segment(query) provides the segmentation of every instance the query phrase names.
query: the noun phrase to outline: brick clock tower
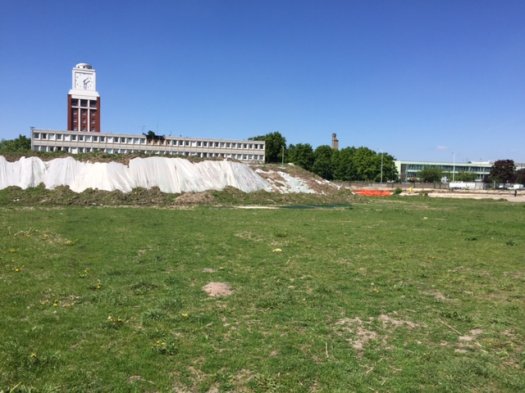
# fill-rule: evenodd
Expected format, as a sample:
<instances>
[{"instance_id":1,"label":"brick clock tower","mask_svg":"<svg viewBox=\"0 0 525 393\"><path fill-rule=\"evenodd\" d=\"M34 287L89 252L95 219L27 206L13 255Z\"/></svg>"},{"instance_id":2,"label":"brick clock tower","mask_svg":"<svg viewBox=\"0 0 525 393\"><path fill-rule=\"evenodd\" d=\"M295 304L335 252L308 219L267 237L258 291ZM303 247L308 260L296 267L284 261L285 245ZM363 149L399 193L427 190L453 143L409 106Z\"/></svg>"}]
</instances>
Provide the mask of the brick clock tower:
<instances>
[{"instance_id":1,"label":"brick clock tower","mask_svg":"<svg viewBox=\"0 0 525 393\"><path fill-rule=\"evenodd\" d=\"M72 88L69 92L68 97L68 119L67 130L72 131L97 132L101 132L100 121L101 103L99 94L96 90L96 72L91 65L84 63L79 63L72 69Z\"/></svg>"}]
</instances>

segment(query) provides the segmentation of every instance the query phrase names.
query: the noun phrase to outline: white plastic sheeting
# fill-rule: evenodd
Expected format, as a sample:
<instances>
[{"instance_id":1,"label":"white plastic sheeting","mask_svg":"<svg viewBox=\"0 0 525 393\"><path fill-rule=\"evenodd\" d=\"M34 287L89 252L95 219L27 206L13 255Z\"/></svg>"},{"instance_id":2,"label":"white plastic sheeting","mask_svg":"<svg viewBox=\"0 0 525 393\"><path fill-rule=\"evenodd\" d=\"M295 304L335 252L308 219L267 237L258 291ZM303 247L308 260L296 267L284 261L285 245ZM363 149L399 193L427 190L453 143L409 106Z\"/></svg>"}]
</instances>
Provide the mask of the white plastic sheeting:
<instances>
[{"instance_id":1,"label":"white plastic sheeting","mask_svg":"<svg viewBox=\"0 0 525 393\"><path fill-rule=\"evenodd\" d=\"M246 164L228 161L206 161L195 163L179 158L152 157L146 158L133 158L128 165L113 162L107 163L94 163L77 161L71 157L54 159L46 162L36 157L22 158L14 162L8 162L4 157L0 155L0 189L12 186L17 186L23 189L37 186L42 183L50 190L58 186L69 186L72 191L81 192L89 188L109 191L118 190L125 192L129 192L134 188L140 187L145 188L159 187L162 192L170 193L197 192L208 190L221 190L228 186L234 187L244 192L251 192L271 189L268 183Z\"/></svg>"}]
</instances>

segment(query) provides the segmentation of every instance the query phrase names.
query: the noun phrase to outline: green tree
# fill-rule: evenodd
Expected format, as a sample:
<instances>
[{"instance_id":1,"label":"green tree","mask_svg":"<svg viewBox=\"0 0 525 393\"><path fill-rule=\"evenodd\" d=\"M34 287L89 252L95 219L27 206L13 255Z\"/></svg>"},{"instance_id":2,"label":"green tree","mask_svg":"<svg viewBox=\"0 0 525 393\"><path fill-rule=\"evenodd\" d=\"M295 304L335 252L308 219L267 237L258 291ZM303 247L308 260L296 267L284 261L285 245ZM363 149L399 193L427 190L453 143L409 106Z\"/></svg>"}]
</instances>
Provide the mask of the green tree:
<instances>
[{"instance_id":1,"label":"green tree","mask_svg":"<svg viewBox=\"0 0 525 393\"><path fill-rule=\"evenodd\" d=\"M282 162L283 157L282 155L284 151L286 157L286 140L284 136L282 136L280 132L276 131L275 132L269 133L265 135L248 138L251 140L265 141L265 162L269 163L273 163Z\"/></svg>"},{"instance_id":2,"label":"green tree","mask_svg":"<svg viewBox=\"0 0 525 393\"><path fill-rule=\"evenodd\" d=\"M307 170L311 170L312 166L314 162L314 154L312 146L309 144L301 144L293 145L293 144L288 146L287 153L287 161L298 165Z\"/></svg>"},{"instance_id":3,"label":"green tree","mask_svg":"<svg viewBox=\"0 0 525 393\"><path fill-rule=\"evenodd\" d=\"M333 173L334 179L349 181L375 181L379 182L381 179L381 166L383 175L382 177L383 181L392 180L396 180L398 177L397 169L395 165L395 158L391 155L387 153L378 153L365 147L348 147L333 153Z\"/></svg>"},{"instance_id":4,"label":"green tree","mask_svg":"<svg viewBox=\"0 0 525 393\"><path fill-rule=\"evenodd\" d=\"M441 169L437 167L426 167L419 172L418 175L419 180L423 182L435 183L441 181L442 176L443 178L443 173Z\"/></svg>"},{"instance_id":5,"label":"green tree","mask_svg":"<svg viewBox=\"0 0 525 393\"><path fill-rule=\"evenodd\" d=\"M146 133L143 133L143 134L148 142L159 141L163 141L165 140L165 136L163 135L157 135L154 131L150 130Z\"/></svg>"},{"instance_id":6,"label":"green tree","mask_svg":"<svg viewBox=\"0 0 525 393\"><path fill-rule=\"evenodd\" d=\"M9 140L0 140L0 152L23 152L31 150L31 139L21 134L15 139Z\"/></svg>"},{"instance_id":7,"label":"green tree","mask_svg":"<svg viewBox=\"0 0 525 393\"><path fill-rule=\"evenodd\" d=\"M370 181L375 179L380 172L380 160L377 159L377 154L372 150L366 147L357 147L353 155L353 163L356 173L356 180Z\"/></svg>"},{"instance_id":8,"label":"green tree","mask_svg":"<svg viewBox=\"0 0 525 393\"><path fill-rule=\"evenodd\" d=\"M377 173L375 177L375 181L378 182L381 180L381 165L382 167L382 177L383 181L394 180L398 180L398 174L397 169L395 163L395 159L392 155L382 152L384 153L376 153L376 168L379 168ZM382 160L382 165L380 164Z\"/></svg>"},{"instance_id":9,"label":"green tree","mask_svg":"<svg viewBox=\"0 0 525 393\"><path fill-rule=\"evenodd\" d=\"M490 182L505 183L510 183L514 181L515 173L515 164L513 160L508 159L504 160L499 160L495 161L492 167L488 178Z\"/></svg>"},{"instance_id":10,"label":"green tree","mask_svg":"<svg viewBox=\"0 0 525 393\"><path fill-rule=\"evenodd\" d=\"M454 177L455 181L471 182L476 180L476 174L471 172L458 172ZM451 178L449 175L449 180L451 180Z\"/></svg>"},{"instance_id":11,"label":"green tree","mask_svg":"<svg viewBox=\"0 0 525 393\"><path fill-rule=\"evenodd\" d=\"M518 184L520 184L525 185L525 169L520 169L516 171L515 176L514 182Z\"/></svg>"},{"instance_id":12,"label":"green tree","mask_svg":"<svg viewBox=\"0 0 525 393\"><path fill-rule=\"evenodd\" d=\"M333 178L337 180L350 181L357 180L357 174L354 167L353 158L354 153L356 149L353 147L347 147L337 151L334 151L332 156Z\"/></svg>"},{"instance_id":13,"label":"green tree","mask_svg":"<svg viewBox=\"0 0 525 393\"><path fill-rule=\"evenodd\" d=\"M332 156L334 151L330 146L326 145L321 145L315 149L314 155L315 159L312 167L312 171L325 179L332 180L333 178Z\"/></svg>"}]
</instances>

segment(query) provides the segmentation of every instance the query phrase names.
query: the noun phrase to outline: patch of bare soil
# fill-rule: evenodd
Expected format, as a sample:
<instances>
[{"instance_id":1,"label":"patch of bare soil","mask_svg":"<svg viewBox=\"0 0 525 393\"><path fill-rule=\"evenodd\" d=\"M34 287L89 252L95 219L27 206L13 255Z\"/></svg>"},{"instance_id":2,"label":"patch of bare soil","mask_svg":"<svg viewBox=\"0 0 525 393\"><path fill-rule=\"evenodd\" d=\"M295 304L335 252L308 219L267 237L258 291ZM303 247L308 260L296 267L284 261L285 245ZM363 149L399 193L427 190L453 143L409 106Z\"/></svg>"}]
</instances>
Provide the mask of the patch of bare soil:
<instances>
[{"instance_id":1,"label":"patch of bare soil","mask_svg":"<svg viewBox=\"0 0 525 393\"><path fill-rule=\"evenodd\" d=\"M201 192L199 193L184 193L175 199L175 204L182 205L207 204L210 204L214 202L214 198L212 194L208 192Z\"/></svg>"},{"instance_id":2,"label":"patch of bare soil","mask_svg":"<svg viewBox=\"0 0 525 393\"><path fill-rule=\"evenodd\" d=\"M255 232L247 231L243 231L241 232L235 233L234 236L240 239L253 241L258 242L260 242L264 240L264 238Z\"/></svg>"},{"instance_id":3,"label":"patch of bare soil","mask_svg":"<svg viewBox=\"0 0 525 393\"><path fill-rule=\"evenodd\" d=\"M363 327L363 321L357 317L352 319L348 318L343 318L336 322L336 324L342 332L348 333L354 337L347 338L347 340L352 347L358 352L362 352L365 346L369 341L373 340L377 340L379 336L378 333L367 329Z\"/></svg>"},{"instance_id":4,"label":"patch of bare soil","mask_svg":"<svg viewBox=\"0 0 525 393\"><path fill-rule=\"evenodd\" d=\"M336 333L345 338L348 343L356 350L361 356L365 348L371 341L379 341L382 346L386 347L390 333L397 328L403 327L411 330L420 326L411 321L393 318L393 317L382 313L378 318L369 318L368 321L362 321L359 317L353 318L345 318L338 320L335 324ZM373 325L377 326L377 322L381 322L381 328L373 330Z\"/></svg>"},{"instance_id":5,"label":"patch of bare soil","mask_svg":"<svg viewBox=\"0 0 525 393\"><path fill-rule=\"evenodd\" d=\"M249 388L249 384L256 376L252 371L245 369L241 369L233 378L233 382L235 386L235 392L240 392L244 393L244 392L248 393L253 391Z\"/></svg>"},{"instance_id":6,"label":"patch of bare soil","mask_svg":"<svg viewBox=\"0 0 525 393\"><path fill-rule=\"evenodd\" d=\"M503 365L507 367L519 368L519 369L523 368L522 354L525 353L525 349L524 342L514 329L507 329L499 334L501 334L500 342L502 343L502 347L508 348L512 348L512 355L503 361Z\"/></svg>"},{"instance_id":7,"label":"patch of bare soil","mask_svg":"<svg viewBox=\"0 0 525 393\"><path fill-rule=\"evenodd\" d=\"M445 301L449 300L444 294L437 290L432 290L428 291L422 293L433 297L438 301Z\"/></svg>"},{"instance_id":8,"label":"patch of bare soil","mask_svg":"<svg viewBox=\"0 0 525 393\"><path fill-rule=\"evenodd\" d=\"M459 341L468 342L474 341L477 337L479 335L483 332L481 329L472 329L469 333L468 335L460 336L458 339Z\"/></svg>"},{"instance_id":9,"label":"patch of bare soil","mask_svg":"<svg viewBox=\"0 0 525 393\"><path fill-rule=\"evenodd\" d=\"M381 314L378 318L378 320L382 322L384 328L387 328L389 325L395 328L404 326L410 329L413 329L419 326L415 323L410 321L402 320L395 319L385 314Z\"/></svg>"},{"instance_id":10,"label":"patch of bare soil","mask_svg":"<svg viewBox=\"0 0 525 393\"><path fill-rule=\"evenodd\" d=\"M220 393L219 387L216 385L211 386L210 389L206 392L209 393Z\"/></svg>"},{"instance_id":11,"label":"patch of bare soil","mask_svg":"<svg viewBox=\"0 0 525 393\"><path fill-rule=\"evenodd\" d=\"M219 282L210 282L202 288L210 297L222 297L231 295L233 292L232 288L227 283Z\"/></svg>"},{"instance_id":12,"label":"patch of bare soil","mask_svg":"<svg viewBox=\"0 0 525 393\"><path fill-rule=\"evenodd\" d=\"M505 200L511 202L525 202L525 193L521 192L514 196L513 192L504 193L490 192L484 191L486 192L432 192L427 195L431 197L446 198L473 199L482 199Z\"/></svg>"},{"instance_id":13,"label":"patch of bare soil","mask_svg":"<svg viewBox=\"0 0 525 393\"><path fill-rule=\"evenodd\" d=\"M29 230L25 231L20 231L13 234L14 237L19 237L39 239L39 241L45 242L49 244L53 244L65 246L74 244L72 240L65 238L61 235L57 233L45 231L41 231L37 229L30 228Z\"/></svg>"},{"instance_id":14,"label":"patch of bare soil","mask_svg":"<svg viewBox=\"0 0 525 393\"><path fill-rule=\"evenodd\" d=\"M481 346L477 340L478 336L483 333L483 329L471 329L468 334L458 337L458 343L455 352L464 353L468 350L472 350L476 348Z\"/></svg>"},{"instance_id":15,"label":"patch of bare soil","mask_svg":"<svg viewBox=\"0 0 525 393\"><path fill-rule=\"evenodd\" d=\"M150 384L154 384L152 381L144 379L142 376L138 375L133 375L128 378L128 383L133 384L135 384L141 382Z\"/></svg>"},{"instance_id":16,"label":"patch of bare soil","mask_svg":"<svg viewBox=\"0 0 525 393\"><path fill-rule=\"evenodd\" d=\"M319 194L329 194L339 190L340 188L339 186L327 180L321 179L302 179L305 181L309 188Z\"/></svg>"},{"instance_id":17,"label":"patch of bare soil","mask_svg":"<svg viewBox=\"0 0 525 393\"><path fill-rule=\"evenodd\" d=\"M215 269L211 268L205 268L201 271L204 273L215 273L216 271Z\"/></svg>"},{"instance_id":18,"label":"patch of bare soil","mask_svg":"<svg viewBox=\"0 0 525 393\"><path fill-rule=\"evenodd\" d=\"M240 205L238 206L234 206L234 208L239 209L257 209L274 210L280 208L276 206L254 205L246 205L244 206Z\"/></svg>"},{"instance_id":19,"label":"patch of bare soil","mask_svg":"<svg viewBox=\"0 0 525 393\"><path fill-rule=\"evenodd\" d=\"M188 389L183 385L179 383L176 382L173 387L173 392L178 393L192 393L192 391Z\"/></svg>"}]
</instances>

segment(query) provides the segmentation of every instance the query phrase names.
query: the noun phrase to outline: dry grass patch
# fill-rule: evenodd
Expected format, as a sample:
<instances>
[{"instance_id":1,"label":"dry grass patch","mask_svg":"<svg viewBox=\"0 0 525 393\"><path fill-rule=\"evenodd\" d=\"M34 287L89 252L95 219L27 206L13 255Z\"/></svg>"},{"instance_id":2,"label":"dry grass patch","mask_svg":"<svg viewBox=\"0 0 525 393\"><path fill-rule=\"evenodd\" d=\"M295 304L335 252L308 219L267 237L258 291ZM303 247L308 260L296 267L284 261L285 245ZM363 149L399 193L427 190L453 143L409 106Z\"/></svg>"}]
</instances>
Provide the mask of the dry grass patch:
<instances>
[{"instance_id":1,"label":"dry grass patch","mask_svg":"<svg viewBox=\"0 0 525 393\"><path fill-rule=\"evenodd\" d=\"M256 374L250 370L246 369L242 369L232 378L232 382L235 387L235 392L248 393L254 391L247 385L250 383L256 378Z\"/></svg>"},{"instance_id":2,"label":"dry grass patch","mask_svg":"<svg viewBox=\"0 0 525 393\"><path fill-rule=\"evenodd\" d=\"M235 233L234 236L238 238L243 240L247 240L256 242L260 242L264 240L265 239L261 236L253 232L249 231L243 231L241 232Z\"/></svg>"},{"instance_id":3,"label":"dry grass patch","mask_svg":"<svg viewBox=\"0 0 525 393\"><path fill-rule=\"evenodd\" d=\"M367 322L362 320L358 317L352 318L342 318L335 323L335 329L337 334L345 338L348 343L361 355L370 342L374 341L378 341L382 347L386 347L388 339L393 330L403 327L411 330L420 326L412 321L396 319L386 314L382 314L376 318L370 317ZM380 322L380 328L378 327L377 322Z\"/></svg>"},{"instance_id":4,"label":"dry grass patch","mask_svg":"<svg viewBox=\"0 0 525 393\"><path fill-rule=\"evenodd\" d=\"M415 323L407 320L403 320L395 319L390 316L385 314L381 314L377 319L381 322L382 322L383 328L387 328L391 327L395 328L402 327L406 327L409 329L413 329L419 326Z\"/></svg>"},{"instance_id":5,"label":"dry grass patch","mask_svg":"<svg viewBox=\"0 0 525 393\"><path fill-rule=\"evenodd\" d=\"M457 347L454 352L461 353L465 353L469 350L473 350L477 348L481 348L481 344L477 340L478 336L479 336L483 333L482 329L477 328L475 329L471 329L468 334L463 335L458 337Z\"/></svg>"},{"instance_id":6,"label":"dry grass patch","mask_svg":"<svg viewBox=\"0 0 525 393\"><path fill-rule=\"evenodd\" d=\"M449 300L443 293L438 290L432 290L428 291L422 292L423 294L434 297L435 300L442 302Z\"/></svg>"},{"instance_id":7,"label":"dry grass patch","mask_svg":"<svg viewBox=\"0 0 525 393\"><path fill-rule=\"evenodd\" d=\"M73 241L57 233L30 228L30 229L22 231L17 232L12 235L16 238L29 238L35 240L41 241L51 245L56 245L63 246L72 245Z\"/></svg>"},{"instance_id":8,"label":"dry grass patch","mask_svg":"<svg viewBox=\"0 0 525 393\"><path fill-rule=\"evenodd\" d=\"M336 322L336 329L338 333L345 336L348 335L352 336L345 338L353 348L360 353L363 351L365 346L372 340L376 340L379 338L379 334L376 332L368 329L363 326L364 322L359 318L357 317L352 319L346 318L341 319Z\"/></svg>"},{"instance_id":9,"label":"dry grass patch","mask_svg":"<svg viewBox=\"0 0 525 393\"><path fill-rule=\"evenodd\" d=\"M211 282L207 284L202 288L210 297L223 297L231 295L233 291L229 284L222 282Z\"/></svg>"}]
</instances>

